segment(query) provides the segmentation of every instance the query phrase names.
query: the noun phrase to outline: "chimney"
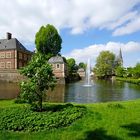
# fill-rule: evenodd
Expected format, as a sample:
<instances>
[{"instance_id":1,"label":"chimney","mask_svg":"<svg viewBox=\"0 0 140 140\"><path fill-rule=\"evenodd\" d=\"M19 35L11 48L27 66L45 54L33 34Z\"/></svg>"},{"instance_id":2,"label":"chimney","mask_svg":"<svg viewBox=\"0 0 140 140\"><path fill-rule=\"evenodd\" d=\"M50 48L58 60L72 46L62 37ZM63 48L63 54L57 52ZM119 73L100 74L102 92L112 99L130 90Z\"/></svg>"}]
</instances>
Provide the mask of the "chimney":
<instances>
[{"instance_id":1,"label":"chimney","mask_svg":"<svg viewBox=\"0 0 140 140\"><path fill-rule=\"evenodd\" d=\"M12 34L8 32L6 34L7 38L5 39L10 40L12 38Z\"/></svg>"}]
</instances>

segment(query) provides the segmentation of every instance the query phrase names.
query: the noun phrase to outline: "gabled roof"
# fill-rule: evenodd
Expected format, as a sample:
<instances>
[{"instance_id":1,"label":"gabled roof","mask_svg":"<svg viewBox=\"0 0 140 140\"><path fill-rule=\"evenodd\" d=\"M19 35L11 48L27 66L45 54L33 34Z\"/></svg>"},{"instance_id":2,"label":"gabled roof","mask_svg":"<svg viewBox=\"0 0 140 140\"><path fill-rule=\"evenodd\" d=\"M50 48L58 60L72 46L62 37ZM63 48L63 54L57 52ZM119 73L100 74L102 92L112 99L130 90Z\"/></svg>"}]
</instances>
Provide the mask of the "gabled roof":
<instances>
[{"instance_id":1,"label":"gabled roof","mask_svg":"<svg viewBox=\"0 0 140 140\"><path fill-rule=\"evenodd\" d=\"M13 49L21 51L29 52L32 53L24 47L16 38L12 38L10 39L0 39L0 50L12 50Z\"/></svg>"}]
</instances>

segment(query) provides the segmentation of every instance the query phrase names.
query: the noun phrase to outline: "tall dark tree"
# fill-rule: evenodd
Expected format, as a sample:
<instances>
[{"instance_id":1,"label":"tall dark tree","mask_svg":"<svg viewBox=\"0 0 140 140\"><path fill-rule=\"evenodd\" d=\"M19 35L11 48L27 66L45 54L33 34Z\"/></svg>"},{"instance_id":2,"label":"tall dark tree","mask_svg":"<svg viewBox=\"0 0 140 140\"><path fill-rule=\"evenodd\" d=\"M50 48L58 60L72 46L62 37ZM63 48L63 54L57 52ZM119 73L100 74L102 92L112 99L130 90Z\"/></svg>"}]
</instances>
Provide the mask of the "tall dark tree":
<instances>
[{"instance_id":1,"label":"tall dark tree","mask_svg":"<svg viewBox=\"0 0 140 140\"><path fill-rule=\"evenodd\" d=\"M68 60L67 58L68 69L69 73L71 73L75 72L76 69L77 71L77 66L74 58L69 58Z\"/></svg>"},{"instance_id":2,"label":"tall dark tree","mask_svg":"<svg viewBox=\"0 0 140 140\"><path fill-rule=\"evenodd\" d=\"M83 68L85 71L86 67L86 64L82 62L80 62L78 67L81 68Z\"/></svg>"},{"instance_id":3,"label":"tall dark tree","mask_svg":"<svg viewBox=\"0 0 140 140\"><path fill-rule=\"evenodd\" d=\"M49 25L43 26L42 26L38 32L37 32L35 37L35 41L37 52L39 52L43 54L50 55L56 55L60 52L61 48L61 46L62 40L56 29L53 25L47 24Z\"/></svg>"},{"instance_id":4,"label":"tall dark tree","mask_svg":"<svg viewBox=\"0 0 140 140\"><path fill-rule=\"evenodd\" d=\"M97 58L96 63L94 70L95 75L99 78L105 78L109 76L112 76L114 72L114 63L115 55L112 53L108 51L102 51Z\"/></svg>"}]
</instances>

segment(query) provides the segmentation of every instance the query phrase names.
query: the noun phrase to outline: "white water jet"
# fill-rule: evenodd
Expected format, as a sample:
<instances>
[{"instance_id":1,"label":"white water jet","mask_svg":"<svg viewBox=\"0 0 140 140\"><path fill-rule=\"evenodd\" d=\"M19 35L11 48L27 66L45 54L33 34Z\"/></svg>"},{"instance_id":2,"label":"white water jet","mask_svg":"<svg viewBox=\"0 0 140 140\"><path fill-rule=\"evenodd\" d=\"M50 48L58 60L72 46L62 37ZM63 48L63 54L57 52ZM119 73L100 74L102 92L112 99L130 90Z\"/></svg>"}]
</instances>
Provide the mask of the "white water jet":
<instances>
[{"instance_id":1,"label":"white water jet","mask_svg":"<svg viewBox=\"0 0 140 140\"><path fill-rule=\"evenodd\" d=\"M88 59L87 64L86 71L85 82L84 86L93 86L91 85L90 74L91 74L90 67L90 59Z\"/></svg>"}]
</instances>

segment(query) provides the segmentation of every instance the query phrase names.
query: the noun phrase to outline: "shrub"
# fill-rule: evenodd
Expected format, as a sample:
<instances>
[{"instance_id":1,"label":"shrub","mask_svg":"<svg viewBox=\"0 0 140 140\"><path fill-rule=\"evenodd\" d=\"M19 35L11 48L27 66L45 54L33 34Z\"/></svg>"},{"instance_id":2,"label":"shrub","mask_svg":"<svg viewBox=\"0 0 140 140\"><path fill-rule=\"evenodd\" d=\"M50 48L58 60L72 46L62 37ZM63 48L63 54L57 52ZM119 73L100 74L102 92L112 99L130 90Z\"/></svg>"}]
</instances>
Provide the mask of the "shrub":
<instances>
[{"instance_id":1,"label":"shrub","mask_svg":"<svg viewBox=\"0 0 140 140\"><path fill-rule=\"evenodd\" d=\"M107 105L109 108L116 109L114 108L119 109L125 108L121 105L122 104L116 103L117 104L110 103Z\"/></svg>"},{"instance_id":2,"label":"shrub","mask_svg":"<svg viewBox=\"0 0 140 140\"><path fill-rule=\"evenodd\" d=\"M62 127L65 127L71 124L76 120L80 118L85 114L86 110L85 108L73 106L71 105L62 105L57 108L57 105L54 106L55 110L55 111L50 109L50 108L46 106L46 110L48 111L40 112L35 112L29 109L31 108L27 107L17 107L2 109L0 109L0 130L19 131L40 131L54 129Z\"/></svg>"}]
</instances>

